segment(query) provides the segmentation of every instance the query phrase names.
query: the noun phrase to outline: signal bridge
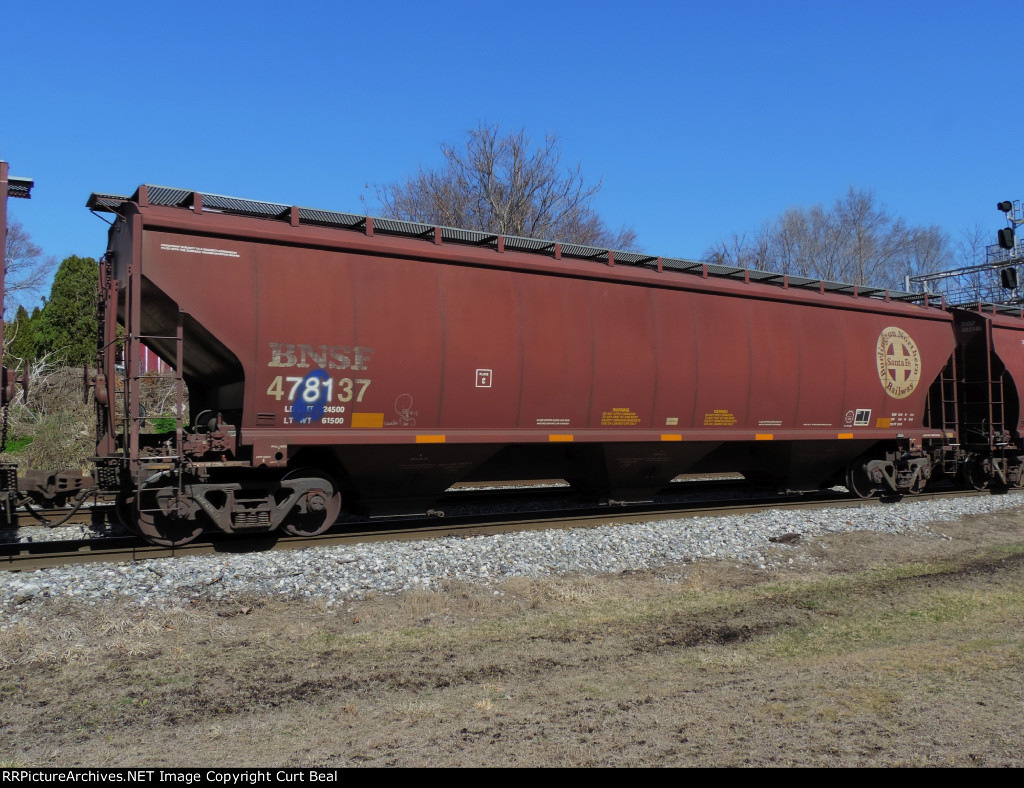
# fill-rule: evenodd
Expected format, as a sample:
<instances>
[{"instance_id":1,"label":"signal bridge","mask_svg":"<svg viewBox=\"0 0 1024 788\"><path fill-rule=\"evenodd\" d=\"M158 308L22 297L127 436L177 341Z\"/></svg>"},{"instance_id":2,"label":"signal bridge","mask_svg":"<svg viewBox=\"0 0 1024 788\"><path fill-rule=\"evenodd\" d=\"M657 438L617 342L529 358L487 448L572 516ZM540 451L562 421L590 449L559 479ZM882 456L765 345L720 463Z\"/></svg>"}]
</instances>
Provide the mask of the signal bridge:
<instances>
[{"instance_id":1,"label":"signal bridge","mask_svg":"<svg viewBox=\"0 0 1024 788\"><path fill-rule=\"evenodd\" d=\"M931 297L945 299L947 305L973 309L986 306L1008 308L1017 313L1024 304L1024 271L1020 270L1024 262L1024 237L1016 237L1015 228L1024 224L1024 215L1020 200L999 202L996 207L1006 215L1007 226L997 232L997 244L986 246L986 262L983 264L905 278L908 292L926 293Z\"/></svg>"}]
</instances>

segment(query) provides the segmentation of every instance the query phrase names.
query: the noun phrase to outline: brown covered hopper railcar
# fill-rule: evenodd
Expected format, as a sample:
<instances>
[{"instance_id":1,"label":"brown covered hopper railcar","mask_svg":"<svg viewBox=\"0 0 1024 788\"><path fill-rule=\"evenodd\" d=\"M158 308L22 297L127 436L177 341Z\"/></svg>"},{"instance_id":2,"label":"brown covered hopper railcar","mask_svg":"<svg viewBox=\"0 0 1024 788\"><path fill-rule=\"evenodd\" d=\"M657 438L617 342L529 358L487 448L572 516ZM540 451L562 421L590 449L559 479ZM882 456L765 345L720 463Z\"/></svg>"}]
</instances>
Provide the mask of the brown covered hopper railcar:
<instances>
[{"instance_id":1,"label":"brown covered hopper railcar","mask_svg":"<svg viewBox=\"0 0 1024 788\"><path fill-rule=\"evenodd\" d=\"M692 262L244 200L144 185L130 198L94 193L88 206L117 214L102 267L104 348L96 388L101 414L96 465L103 485L121 490L124 515L151 540L164 543L186 542L210 523L228 532L274 529L310 534L330 526L342 507L370 513L424 511L454 482L476 479L564 478L584 492L621 500L648 496L680 473L726 469L799 490L840 482L865 495L880 487L920 490L957 433L942 400L942 374L954 350L953 316L937 304L893 297L883 291ZM140 343L170 363L187 386L191 419L169 437L143 434L138 397ZM115 368L115 322L125 325L125 371Z\"/></svg>"}]
</instances>

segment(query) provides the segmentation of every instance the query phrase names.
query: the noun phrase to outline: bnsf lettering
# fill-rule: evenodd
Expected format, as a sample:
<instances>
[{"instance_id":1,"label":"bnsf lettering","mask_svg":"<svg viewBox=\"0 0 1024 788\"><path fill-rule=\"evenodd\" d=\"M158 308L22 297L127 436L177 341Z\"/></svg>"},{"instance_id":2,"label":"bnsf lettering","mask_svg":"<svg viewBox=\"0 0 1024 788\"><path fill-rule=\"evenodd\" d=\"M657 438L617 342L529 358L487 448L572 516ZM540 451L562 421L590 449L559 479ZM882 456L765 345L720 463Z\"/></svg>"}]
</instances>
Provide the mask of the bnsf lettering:
<instances>
[{"instance_id":1,"label":"bnsf lettering","mask_svg":"<svg viewBox=\"0 0 1024 788\"><path fill-rule=\"evenodd\" d=\"M367 364L375 351L371 347L360 347L319 345L276 343L271 342L270 347L271 358L268 367L306 369L314 366L324 369L338 369L367 370Z\"/></svg>"}]
</instances>

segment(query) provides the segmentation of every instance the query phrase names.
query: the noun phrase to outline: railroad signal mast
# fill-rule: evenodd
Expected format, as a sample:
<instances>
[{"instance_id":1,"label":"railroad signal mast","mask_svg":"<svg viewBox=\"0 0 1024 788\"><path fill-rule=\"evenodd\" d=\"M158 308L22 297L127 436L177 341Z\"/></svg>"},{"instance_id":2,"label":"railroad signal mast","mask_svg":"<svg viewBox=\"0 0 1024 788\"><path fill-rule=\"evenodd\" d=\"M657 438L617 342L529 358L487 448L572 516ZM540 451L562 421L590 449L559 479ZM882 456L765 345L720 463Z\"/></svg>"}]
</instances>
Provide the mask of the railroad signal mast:
<instances>
[{"instance_id":1,"label":"railroad signal mast","mask_svg":"<svg viewBox=\"0 0 1024 788\"><path fill-rule=\"evenodd\" d=\"M9 176L8 162L0 160L0 353L3 348L4 276L6 269L7 215L7 197L26 198L31 198L31 190L34 184L31 178ZM12 505L17 498L17 466L13 463L0 463L0 508L9 524L11 520ZM13 370L9 370L0 363L0 452L5 448L7 434L7 405L14 397L16 389L16 376Z\"/></svg>"},{"instance_id":2,"label":"railroad signal mast","mask_svg":"<svg viewBox=\"0 0 1024 788\"><path fill-rule=\"evenodd\" d=\"M6 267L7 213L7 197L30 199L34 181L29 178L10 176L7 162L0 160L0 318L3 312L4 278ZM6 396L7 382L5 373L3 380L3 384L0 388L0 395L4 404L10 399ZM2 320L0 320L0 346L2 346Z\"/></svg>"},{"instance_id":3,"label":"railroad signal mast","mask_svg":"<svg viewBox=\"0 0 1024 788\"><path fill-rule=\"evenodd\" d=\"M3 347L3 320L5 285L7 233L7 197L30 199L34 181L30 178L10 176L7 162L0 160L0 351ZM15 371L0 366L0 406L5 406L14 398L16 378ZM3 447L5 435L0 442L0 451Z\"/></svg>"},{"instance_id":4,"label":"railroad signal mast","mask_svg":"<svg viewBox=\"0 0 1024 788\"><path fill-rule=\"evenodd\" d=\"M7 224L7 197L30 199L34 182L30 178L10 176L7 162L0 160L0 351L3 347L3 323L2 318L4 307L6 260ZM15 372L0 366L0 406L5 406L13 399L15 392ZM0 451L3 447L0 440Z\"/></svg>"}]
</instances>

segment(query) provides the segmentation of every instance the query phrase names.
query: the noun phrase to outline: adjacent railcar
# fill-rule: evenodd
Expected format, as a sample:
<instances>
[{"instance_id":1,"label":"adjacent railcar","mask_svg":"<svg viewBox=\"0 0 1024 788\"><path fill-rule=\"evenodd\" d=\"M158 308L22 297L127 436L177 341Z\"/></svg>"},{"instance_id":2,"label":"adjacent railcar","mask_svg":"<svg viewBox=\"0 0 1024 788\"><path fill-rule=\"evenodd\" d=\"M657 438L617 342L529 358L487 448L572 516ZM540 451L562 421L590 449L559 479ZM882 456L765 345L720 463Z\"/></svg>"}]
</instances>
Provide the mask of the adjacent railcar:
<instances>
[{"instance_id":1,"label":"adjacent railcar","mask_svg":"<svg viewBox=\"0 0 1024 788\"><path fill-rule=\"evenodd\" d=\"M124 518L154 542L173 545L195 537L210 523L227 532L280 529L313 534L329 527L343 508L374 514L424 511L453 483L466 480L557 477L590 494L620 500L647 497L680 473L730 469L796 490L843 482L858 494L920 490L960 440L942 380L954 362L954 315L926 297L895 296L884 291L687 261L331 212L144 185L131 198L94 193L88 207L116 214L101 267L102 317L97 473L102 484L120 491ZM144 345L171 364L188 393L189 424L179 395L177 429L169 438L143 434L139 407L140 351ZM125 372L117 370L117 323L124 325Z\"/></svg>"},{"instance_id":2,"label":"adjacent railcar","mask_svg":"<svg viewBox=\"0 0 1024 788\"><path fill-rule=\"evenodd\" d=\"M1024 322L1020 308L977 303L972 309L958 308L951 311L954 316L957 350L944 377L957 380L955 400L955 413L952 417L959 426L960 443L956 447L962 481L980 489L990 485L1020 487L1024 482L1024 452L1021 448L1021 437L1024 433L1024 414L1021 410L1019 394L1024 388Z\"/></svg>"}]
</instances>

